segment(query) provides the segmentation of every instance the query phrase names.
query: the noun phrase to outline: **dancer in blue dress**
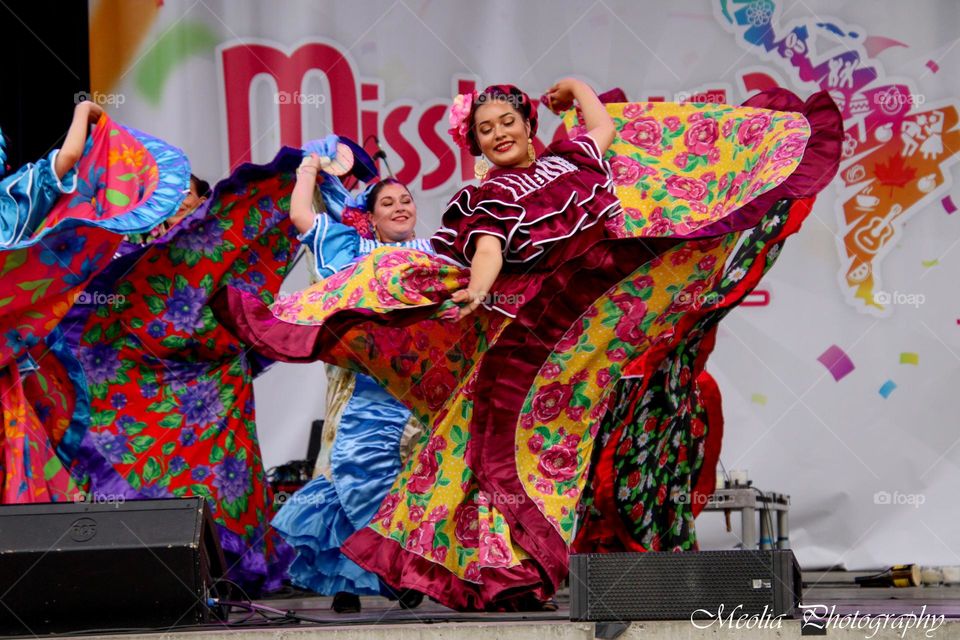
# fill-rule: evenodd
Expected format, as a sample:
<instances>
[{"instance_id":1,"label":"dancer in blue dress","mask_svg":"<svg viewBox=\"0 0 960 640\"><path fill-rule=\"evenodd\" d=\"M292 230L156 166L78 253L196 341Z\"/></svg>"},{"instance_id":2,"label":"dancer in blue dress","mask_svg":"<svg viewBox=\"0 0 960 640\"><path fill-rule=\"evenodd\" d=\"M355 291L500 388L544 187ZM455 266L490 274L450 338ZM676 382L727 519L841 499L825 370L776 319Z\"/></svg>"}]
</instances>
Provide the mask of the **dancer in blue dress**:
<instances>
[{"instance_id":1,"label":"dancer in blue dress","mask_svg":"<svg viewBox=\"0 0 960 640\"><path fill-rule=\"evenodd\" d=\"M333 609L343 613L360 611L359 595L399 595L402 606L415 607L423 597L417 592L394 594L382 585L377 575L363 569L340 553L340 546L349 536L370 523L401 467L401 462L420 435L420 426L407 409L368 376L328 365L327 409L323 441L314 479L289 499L271 523L299 553L290 570L294 584L325 595L334 595ZM329 278L379 246L398 246L433 253L428 239L415 238L416 206L408 188L391 178L376 183L356 197L351 196L337 178L322 173L319 155L311 154L304 159L291 200L290 217L300 232L300 240L313 252L315 276ZM320 213L314 213L312 205L318 181L322 204Z\"/></svg>"}]
</instances>

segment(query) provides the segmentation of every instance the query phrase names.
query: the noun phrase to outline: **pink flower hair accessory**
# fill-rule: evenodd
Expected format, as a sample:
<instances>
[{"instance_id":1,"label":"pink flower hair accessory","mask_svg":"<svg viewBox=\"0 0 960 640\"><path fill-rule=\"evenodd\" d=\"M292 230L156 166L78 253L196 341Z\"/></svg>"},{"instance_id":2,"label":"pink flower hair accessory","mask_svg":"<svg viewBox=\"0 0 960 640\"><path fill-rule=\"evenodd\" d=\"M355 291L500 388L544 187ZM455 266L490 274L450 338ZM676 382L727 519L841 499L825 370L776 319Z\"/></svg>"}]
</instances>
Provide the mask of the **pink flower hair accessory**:
<instances>
[{"instance_id":1,"label":"pink flower hair accessory","mask_svg":"<svg viewBox=\"0 0 960 640\"><path fill-rule=\"evenodd\" d=\"M469 128L469 120L473 103L477 95L477 91L476 90L465 94L458 94L451 105L449 115L449 120L450 128L448 132L458 146L464 149L469 149L469 143L467 135Z\"/></svg>"}]
</instances>

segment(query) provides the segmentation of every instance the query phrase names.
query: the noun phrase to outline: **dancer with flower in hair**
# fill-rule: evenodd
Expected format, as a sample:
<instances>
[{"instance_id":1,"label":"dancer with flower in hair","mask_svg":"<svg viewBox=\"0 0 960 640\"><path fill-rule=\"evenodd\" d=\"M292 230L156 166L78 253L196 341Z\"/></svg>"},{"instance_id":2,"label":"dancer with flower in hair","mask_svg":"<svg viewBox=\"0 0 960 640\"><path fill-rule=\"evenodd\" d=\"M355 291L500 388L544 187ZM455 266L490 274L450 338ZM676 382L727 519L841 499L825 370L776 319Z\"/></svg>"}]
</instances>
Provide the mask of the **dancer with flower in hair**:
<instances>
[{"instance_id":1,"label":"dancer with flower in hair","mask_svg":"<svg viewBox=\"0 0 960 640\"><path fill-rule=\"evenodd\" d=\"M773 207L814 196L836 171L843 128L839 112L824 93L803 102L785 91L760 94L744 105L644 103L602 104L585 83L565 78L548 91L543 102L565 115L571 136L534 153L538 106L516 87L501 84L456 99L450 131L459 145L490 162L478 162L478 182L455 193L432 240L437 255L383 247L282 305L267 307L246 292L226 290L216 300L217 313L244 341L269 357L292 361L322 360L369 372L428 428L371 522L347 540L343 553L396 588L414 588L457 610L538 609L567 575L567 555L581 540L581 497L589 486L591 462L607 450L599 428L614 429L608 419L619 379L654 372L682 342L704 310L699 295L720 283L739 235L762 224ZM643 486L650 509L676 512L684 493ZM690 530L665 525L656 535L662 548L690 548ZM705 461L689 455L676 483L691 492ZM685 454L679 438L657 442L664 464ZM623 436L623 455L653 453ZM682 406L687 422L675 428L690 431L695 403ZM788 208L794 231L804 215Z\"/></svg>"}]
</instances>

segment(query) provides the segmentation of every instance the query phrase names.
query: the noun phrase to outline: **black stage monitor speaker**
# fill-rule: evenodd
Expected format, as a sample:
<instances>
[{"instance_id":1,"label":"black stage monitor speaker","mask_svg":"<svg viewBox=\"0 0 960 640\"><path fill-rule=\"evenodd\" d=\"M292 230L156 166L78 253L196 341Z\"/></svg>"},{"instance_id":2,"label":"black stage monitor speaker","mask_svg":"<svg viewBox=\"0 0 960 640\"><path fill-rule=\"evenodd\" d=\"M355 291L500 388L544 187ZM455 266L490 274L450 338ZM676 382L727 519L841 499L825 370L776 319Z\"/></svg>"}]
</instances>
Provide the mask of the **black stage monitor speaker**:
<instances>
[{"instance_id":1,"label":"black stage monitor speaker","mask_svg":"<svg viewBox=\"0 0 960 640\"><path fill-rule=\"evenodd\" d=\"M726 551L584 554L570 556L571 619L581 621L690 620L694 614L703 618L754 615L774 618L781 615L791 618L799 605L801 593L801 574L793 554L790 550Z\"/></svg>"},{"instance_id":2,"label":"black stage monitor speaker","mask_svg":"<svg viewBox=\"0 0 960 640\"><path fill-rule=\"evenodd\" d=\"M229 594L215 582L225 573L225 563L208 505L201 497L175 499L130 501L122 503L61 503L0 506L0 635L40 634L98 629L132 629L161 628L202 623L210 619L209 597L229 598Z\"/></svg>"}]
</instances>

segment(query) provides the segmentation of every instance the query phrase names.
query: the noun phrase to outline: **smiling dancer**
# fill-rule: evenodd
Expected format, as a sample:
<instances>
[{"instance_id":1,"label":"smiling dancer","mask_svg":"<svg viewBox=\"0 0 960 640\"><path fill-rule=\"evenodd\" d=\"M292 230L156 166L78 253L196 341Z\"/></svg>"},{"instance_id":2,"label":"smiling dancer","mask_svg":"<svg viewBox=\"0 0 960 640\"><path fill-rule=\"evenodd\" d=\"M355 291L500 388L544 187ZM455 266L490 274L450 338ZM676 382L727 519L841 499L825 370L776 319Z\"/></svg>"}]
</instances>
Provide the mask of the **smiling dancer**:
<instances>
[{"instance_id":1,"label":"smiling dancer","mask_svg":"<svg viewBox=\"0 0 960 640\"><path fill-rule=\"evenodd\" d=\"M316 477L287 501L271 524L299 551L290 571L295 585L334 597L332 608L341 613L360 611L360 595L380 595L384 590L376 574L363 570L339 551L348 537L369 523L400 470L403 455L418 438L422 428L407 409L368 376L328 365L327 413ZM404 247L432 253L429 240L415 238L417 207L407 187L393 179L380 180L366 189L358 199L346 195L337 178L322 175L326 212L314 213L311 205L321 164L319 156L311 153L301 165L291 201L290 217L301 233L300 240L314 252L316 273L322 278L329 277L380 246ZM423 597L418 592L399 593L402 606L415 608Z\"/></svg>"},{"instance_id":2,"label":"smiling dancer","mask_svg":"<svg viewBox=\"0 0 960 640\"><path fill-rule=\"evenodd\" d=\"M654 103L602 105L587 85L567 78L550 89L545 100L554 110L579 109L566 115L572 139L555 142L538 158L531 143L537 128L536 104L515 86L498 85L456 98L451 114L451 134L459 145L494 164L452 198L432 243L440 256L384 247L296 297L270 309L245 291L226 291L217 299L217 313L247 342L269 357L292 361L323 360L368 370L429 429L370 523L347 540L343 553L396 588L417 588L445 605L462 610L536 609L567 576L567 556L582 521L577 514L600 427L620 377L641 364L649 368L690 329L683 320L699 310L687 302L721 281L738 233L758 226L776 203L814 196L836 171L842 135L840 114L825 93L803 102L786 92L761 93L744 106ZM656 491L660 503L679 498Z\"/></svg>"}]
</instances>

